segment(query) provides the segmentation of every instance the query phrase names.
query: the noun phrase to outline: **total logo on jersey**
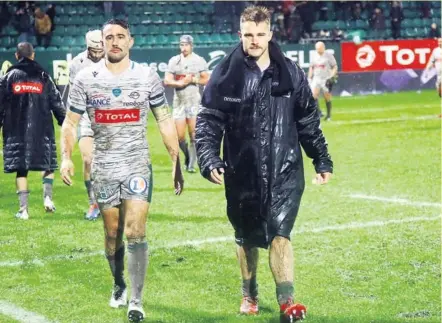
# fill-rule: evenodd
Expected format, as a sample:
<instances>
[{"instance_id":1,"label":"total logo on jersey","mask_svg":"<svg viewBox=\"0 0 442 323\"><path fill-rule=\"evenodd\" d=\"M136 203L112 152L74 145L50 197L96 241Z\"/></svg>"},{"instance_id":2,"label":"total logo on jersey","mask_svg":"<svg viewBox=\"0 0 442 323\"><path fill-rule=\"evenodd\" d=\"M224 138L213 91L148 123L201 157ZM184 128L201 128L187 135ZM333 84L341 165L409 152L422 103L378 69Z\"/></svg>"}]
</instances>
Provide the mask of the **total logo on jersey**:
<instances>
[{"instance_id":1,"label":"total logo on jersey","mask_svg":"<svg viewBox=\"0 0 442 323\"><path fill-rule=\"evenodd\" d=\"M15 94L21 94L28 93L41 94L43 91L43 85L42 83L32 82L21 82L17 83L13 83L12 86L14 95Z\"/></svg>"},{"instance_id":2,"label":"total logo on jersey","mask_svg":"<svg viewBox=\"0 0 442 323\"><path fill-rule=\"evenodd\" d=\"M110 106L111 102L111 98L108 97L102 94L96 94L98 95L94 95L87 100L87 105L93 107L99 107Z\"/></svg>"},{"instance_id":3,"label":"total logo on jersey","mask_svg":"<svg viewBox=\"0 0 442 323\"><path fill-rule=\"evenodd\" d=\"M95 112L95 122L98 124L108 124L129 123L138 122L140 119L140 109L118 109L106 110L96 109Z\"/></svg>"}]
</instances>

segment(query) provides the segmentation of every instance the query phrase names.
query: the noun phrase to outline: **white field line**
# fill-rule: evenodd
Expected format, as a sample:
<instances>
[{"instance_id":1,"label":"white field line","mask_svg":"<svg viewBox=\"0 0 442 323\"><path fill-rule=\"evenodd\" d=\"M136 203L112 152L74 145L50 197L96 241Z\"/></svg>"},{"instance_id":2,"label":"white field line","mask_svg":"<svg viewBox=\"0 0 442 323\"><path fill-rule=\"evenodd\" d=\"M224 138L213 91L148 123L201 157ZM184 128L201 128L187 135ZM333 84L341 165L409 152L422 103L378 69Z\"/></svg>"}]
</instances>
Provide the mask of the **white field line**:
<instances>
[{"instance_id":1,"label":"white field line","mask_svg":"<svg viewBox=\"0 0 442 323\"><path fill-rule=\"evenodd\" d=\"M358 109L351 109L341 108L335 109L333 110L333 114L357 114L361 113L361 114L369 112L384 112L396 110L423 109L437 108L441 108L436 105L429 105L411 106L405 105L407 106L401 106L397 105L399 106L390 106L383 108L379 107L369 108L364 108L362 107Z\"/></svg>"},{"instance_id":2,"label":"white field line","mask_svg":"<svg viewBox=\"0 0 442 323\"><path fill-rule=\"evenodd\" d=\"M48 319L36 313L26 310L11 303L4 301L0 300L0 313L4 315L12 318L20 322L27 323L51 323Z\"/></svg>"},{"instance_id":3,"label":"white field line","mask_svg":"<svg viewBox=\"0 0 442 323\"><path fill-rule=\"evenodd\" d=\"M293 231L293 235L309 233L317 233L329 231L339 231L357 229L383 226L395 224L399 224L428 221L434 221L442 218L439 216L425 216L421 217L417 217L401 219L378 221L362 222L353 222L345 224L319 227L315 228L300 228ZM31 264L43 266L46 262L62 260L79 259L91 257L99 255L104 255L104 251L95 251L74 255L60 255L50 256L39 259L34 259L27 261L23 261L19 260L15 261L6 261L0 262L0 267L14 267ZM176 243L171 243L164 246L154 247L150 250L158 250L165 249L188 246L196 246L230 241L234 241L233 235L231 236L218 237L196 240L181 241Z\"/></svg>"},{"instance_id":4,"label":"white field line","mask_svg":"<svg viewBox=\"0 0 442 323\"><path fill-rule=\"evenodd\" d=\"M350 194L349 197L356 199L360 199L369 200L387 203L392 203L410 206L423 207L435 207L442 208L442 203L430 202L421 202L411 201L406 199L400 198L391 198L376 196L361 194Z\"/></svg>"},{"instance_id":5,"label":"white field line","mask_svg":"<svg viewBox=\"0 0 442 323\"><path fill-rule=\"evenodd\" d=\"M391 118L381 118L369 119L353 120L333 121L328 124L332 125L338 125L359 124L384 123L402 121L407 121L428 120L440 120L437 115L425 115L421 116L413 117L408 116Z\"/></svg>"}]
</instances>

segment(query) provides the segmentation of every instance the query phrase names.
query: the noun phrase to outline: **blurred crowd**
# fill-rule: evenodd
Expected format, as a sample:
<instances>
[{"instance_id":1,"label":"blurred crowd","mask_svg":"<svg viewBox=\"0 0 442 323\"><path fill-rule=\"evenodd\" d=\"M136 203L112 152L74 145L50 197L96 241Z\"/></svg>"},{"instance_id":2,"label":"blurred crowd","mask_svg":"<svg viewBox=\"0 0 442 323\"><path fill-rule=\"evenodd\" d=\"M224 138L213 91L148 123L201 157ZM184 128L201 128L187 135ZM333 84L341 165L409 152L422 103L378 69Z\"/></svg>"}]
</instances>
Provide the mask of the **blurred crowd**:
<instances>
[{"instance_id":1,"label":"blurred crowd","mask_svg":"<svg viewBox=\"0 0 442 323\"><path fill-rule=\"evenodd\" d=\"M213 24L215 33L228 32L234 33L239 30L239 17L244 8L249 4L262 5L268 7L272 15L272 28L276 39L283 43L296 43L315 40L339 41L345 37L345 30L341 30L337 24L329 30L313 30L312 26L317 21L325 21L334 19L346 21L369 21L371 30L383 30L391 28L393 38L401 38L401 23L404 18L401 0L388 2L390 8L388 17L379 5L382 1L293 1L289 0L279 1L220 1L216 0L212 2L214 7ZM15 28L19 34L18 41L27 41L35 35L37 46L50 46L52 34L55 28L56 5L40 3L36 1L8 1L0 3L0 37L4 27L9 24ZM124 1L97 1L95 5L100 6L106 16L126 14ZM431 3L427 1L418 1L418 8L421 18L431 18ZM428 37L435 38L440 37L440 26L433 23L429 29Z\"/></svg>"},{"instance_id":2,"label":"blurred crowd","mask_svg":"<svg viewBox=\"0 0 442 323\"><path fill-rule=\"evenodd\" d=\"M338 20L349 21L368 20L370 27L374 30L384 30L391 27L393 38L401 38L401 23L404 18L402 5L402 1L392 1L388 2L390 8L388 17L383 11L379 4L386 1L300 1L283 0L285 1L253 1L254 4L260 4L271 8L273 30L278 40L284 43L299 43L301 40L316 39L339 41L345 36L345 31L337 27L330 30L313 31L312 26L318 20L325 21L332 20L331 15ZM421 18L431 18L431 3L428 1L418 1L418 8ZM430 28L428 37L435 38L440 37L440 27L433 23ZM391 22L391 26L387 26L387 18Z\"/></svg>"}]
</instances>

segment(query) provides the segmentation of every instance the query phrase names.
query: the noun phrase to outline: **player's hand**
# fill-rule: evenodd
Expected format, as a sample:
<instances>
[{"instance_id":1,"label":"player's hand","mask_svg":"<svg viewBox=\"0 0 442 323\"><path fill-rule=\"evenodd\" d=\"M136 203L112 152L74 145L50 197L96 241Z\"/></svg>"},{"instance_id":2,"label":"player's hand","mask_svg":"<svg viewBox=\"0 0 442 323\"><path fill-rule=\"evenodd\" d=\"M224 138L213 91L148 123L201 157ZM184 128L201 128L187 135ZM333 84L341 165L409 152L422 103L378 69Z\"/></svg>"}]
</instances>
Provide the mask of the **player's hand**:
<instances>
[{"instance_id":1,"label":"player's hand","mask_svg":"<svg viewBox=\"0 0 442 323\"><path fill-rule=\"evenodd\" d=\"M74 165L71 159L63 159L60 170L61 177L63 181L66 185L70 186L72 185L72 181L71 176L74 176Z\"/></svg>"},{"instance_id":2,"label":"player's hand","mask_svg":"<svg viewBox=\"0 0 442 323\"><path fill-rule=\"evenodd\" d=\"M182 79L184 87L185 86L186 86L192 82L193 75L192 74L188 74L185 76L186 77Z\"/></svg>"},{"instance_id":3,"label":"player's hand","mask_svg":"<svg viewBox=\"0 0 442 323\"><path fill-rule=\"evenodd\" d=\"M182 192L184 188L184 181L183 174L181 169L179 157L178 157L173 169L172 173L174 184L175 193L176 195L180 195Z\"/></svg>"},{"instance_id":4,"label":"player's hand","mask_svg":"<svg viewBox=\"0 0 442 323\"><path fill-rule=\"evenodd\" d=\"M216 168L212 170L210 176L210 181L216 184L222 185L221 184L223 183L223 179L222 175L224 174L224 168Z\"/></svg>"},{"instance_id":5,"label":"player's hand","mask_svg":"<svg viewBox=\"0 0 442 323\"><path fill-rule=\"evenodd\" d=\"M326 172L324 173L316 174L316 176L313 180L312 183L318 185L322 185L328 183L330 179L332 174L328 172Z\"/></svg>"}]
</instances>

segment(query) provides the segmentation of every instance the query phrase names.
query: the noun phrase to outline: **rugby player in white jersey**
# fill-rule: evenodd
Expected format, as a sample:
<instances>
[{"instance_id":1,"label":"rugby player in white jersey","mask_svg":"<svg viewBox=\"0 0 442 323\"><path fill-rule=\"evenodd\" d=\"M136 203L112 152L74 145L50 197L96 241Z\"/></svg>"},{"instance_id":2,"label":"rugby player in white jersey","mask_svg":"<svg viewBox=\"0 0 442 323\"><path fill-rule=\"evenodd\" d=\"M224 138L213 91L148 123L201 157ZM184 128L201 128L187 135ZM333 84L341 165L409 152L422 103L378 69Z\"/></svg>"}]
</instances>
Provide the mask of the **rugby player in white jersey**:
<instances>
[{"instance_id":1,"label":"rugby player in white jersey","mask_svg":"<svg viewBox=\"0 0 442 323\"><path fill-rule=\"evenodd\" d=\"M436 69L437 75L436 86L437 92L441 97L441 89L442 67L442 38L438 38L438 47L435 48L432 53L429 61L426 67L426 71L434 67Z\"/></svg>"},{"instance_id":2,"label":"rugby player in white jersey","mask_svg":"<svg viewBox=\"0 0 442 323\"><path fill-rule=\"evenodd\" d=\"M164 84L175 89L173 103L173 114L178 135L179 145L185 156L185 166L187 171L191 173L195 172L196 157L195 138L195 132L196 118L201 101L200 91L199 86L205 86L209 80L209 76L207 63L204 58L193 52L193 37L189 35L184 35L180 37L180 54L172 57L169 61L167 70L165 74ZM189 148L186 140L186 126L189 134L190 142Z\"/></svg>"},{"instance_id":3,"label":"rugby player in white jersey","mask_svg":"<svg viewBox=\"0 0 442 323\"><path fill-rule=\"evenodd\" d=\"M177 135L174 123L169 111L162 82L159 76L152 68L135 63L129 59L129 51L134 42L126 22L118 19L112 19L104 24L102 32L105 55L105 59L97 65L81 70L77 76L70 94L70 106L62 130L62 157L61 176L66 185L71 185L74 167L71 158L74 145L75 131L82 114L86 111L90 118L94 139L94 146L91 175L94 192L103 218L105 231L105 251L114 279L114 287L109 306L116 308L127 304L127 288L123 277L125 248L122 238L125 233L128 246L128 270L131 283L131 296L127 313L129 321L138 322L144 319L145 314L142 307L142 295L148 260L147 245L145 229L152 191L152 172L149 149L146 137L148 111L151 110L156 119L165 145L172 159L172 177L175 194L181 194L184 183L179 162L179 148Z\"/></svg>"},{"instance_id":4,"label":"rugby player in white jersey","mask_svg":"<svg viewBox=\"0 0 442 323\"><path fill-rule=\"evenodd\" d=\"M322 91L324 98L326 102L327 112L325 120L329 121L331 120L332 98L331 89L332 91L332 85L336 82L337 74L337 63L335 57L330 53L325 51L325 45L322 41L315 44L317 55L311 63L309 68L308 77L313 96L317 102L320 115L321 117L322 113L319 108L319 103L318 99L321 92Z\"/></svg>"},{"instance_id":5,"label":"rugby player in white jersey","mask_svg":"<svg viewBox=\"0 0 442 323\"><path fill-rule=\"evenodd\" d=\"M89 200L89 208L85 215L86 220L96 220L100 214L93 191L90 177L93 145L93 133L90 120L87 114L83 114L78 127L77 137L83 163L83 177ZM93 30L86 33L86 43L87 49L76 56L72 61L70 66L69 81L69 88L72 89L74 80L79 71L87 67L98 63L104 56L104 54L101 30Z\"/></svg>"}]
</instances>

